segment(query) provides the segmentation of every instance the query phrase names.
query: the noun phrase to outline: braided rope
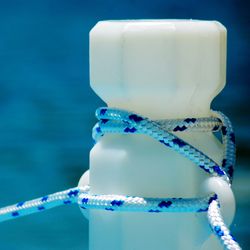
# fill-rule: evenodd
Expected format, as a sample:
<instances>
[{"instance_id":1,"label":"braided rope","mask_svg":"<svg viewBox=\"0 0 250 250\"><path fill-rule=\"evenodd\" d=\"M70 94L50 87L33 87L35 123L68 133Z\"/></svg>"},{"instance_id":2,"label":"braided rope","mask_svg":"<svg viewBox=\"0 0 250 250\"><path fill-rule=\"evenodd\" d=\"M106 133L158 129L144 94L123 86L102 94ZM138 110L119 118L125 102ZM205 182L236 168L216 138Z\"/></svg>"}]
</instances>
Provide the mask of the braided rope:
<instances>
[{"instance_id":1,"label":"braided rope","mask_svg":"<svg viewBox=\"0 0 250 250\"><path fill-rule=\"evenodd\" d=\"M178 152L190 160L210 175L222 177L230 187L233 177L233 167L235 163L235 138L230 120L220 112L213 111L213 117L207 118L190 118L174 120L159 120L153 121L147 118L134 113L119 109L105 108L99 108L96 112L96 117L100 120L93 129L93 137L97 142L105 133L138 134L145 134L155 139L164 145ZM0 209L0 222L8 220L62 205L77 203L83 209L98 209L111 211L130 212L148 212L152 213L169 212L203 212L207 211L208 220L212 230L220 240L226 249L230 249L237 250L241 249L225 224L220 213L218 198L216 194L211 194L206 197L200 198L147 198L119 195L93 195L89 194L90 186L79 187L56 193L33 200L25 202L20 202L14 205ZM210 131L214 132L221 131L224 148L224 156L220 165L200 151L172 133L179 131Z\"/></svg>"},{"instance_id":2,"label":"braided rope","mask_svg":"<svg viewBox=\"0 0 250 250\"><path fill-rule=\"evenodd\" d=\"M220 176L230 184L233 176L233 169L235 162L235 138L231 123L227 117L220 112L213 111L213 114L218 117L206 118L191 118L172 120L153 121L149 119L124 110L108 108L99 108L96 112L96 117L100 120L93 129L93 137L96 141L106 133L120 133L124 134L133 133L145 134L155 139L166 146L171 148L190 160L205 171L214 176ZM178 137L169 131L171 129L172 132L185 131L191 130L192 131L210 131L215 132L221 130L222 138L224 145L224 157L220 166L214 161L199 150Z\"/></svg>"},{"instance_id":3,"label":"braided rope","mask_svg":"<svg viewBox=\"0 0 250 250\"><path fill-rule=\"evenodd\" d=\"M79 193L85 192L89 190L89 188L87 187L80 189L77 187L71 189L44 196L33 200L22 202L20 202L14 205L5 207L0 209L0 222L1 222L13 219L27 215L47 210L51 208L69 204L77 203Z\"/></svg>"},{"instance_id":4,"label":"braided rope","mask_svg":"<svg viewBox=\"0 0 250 250\"><path fill-rule=\"evenodd\" d=\"M210 204L208 210L208 219L210 226L212 230L215 234L221 241L225 249L232 249L234 250L241 249L241 248L235 239L230 233L229 229L226 226L222 218L219 207L219 204L217 200L213 200Z\"/></svg>"}]
</instances>

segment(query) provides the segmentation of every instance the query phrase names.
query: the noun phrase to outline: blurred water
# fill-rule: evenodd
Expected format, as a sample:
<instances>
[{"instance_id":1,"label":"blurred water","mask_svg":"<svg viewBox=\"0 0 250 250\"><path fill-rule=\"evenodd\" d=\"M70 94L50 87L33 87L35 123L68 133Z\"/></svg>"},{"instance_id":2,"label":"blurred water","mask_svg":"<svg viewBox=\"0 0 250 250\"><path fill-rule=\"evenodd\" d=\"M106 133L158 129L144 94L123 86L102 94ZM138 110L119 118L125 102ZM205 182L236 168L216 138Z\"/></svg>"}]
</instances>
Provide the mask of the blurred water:
<instances>
[{"instance_id":1,"label":"blurred water","mask_svg":"<svg viewBox=\"0 0 250 250\"><path fill-rule=\"evenodd\" d=\"M246 250L248 248L250 232L248 211L250 207L249 196L250 191L249 144L250 137L249 128L249 86L248 81L249 49L249 32L248 1L211 1L207 2L163 0L147 1L121 1L116 3L110 0L104 1L99 0L87 1L46 0L6 1L0 0L0 171L0 207L10 204L68 188L76 185L80 176L88 167L88 152L92 146L91 129L95 122L94 109L104 104L89 88L88 41L88 32L98 20L107 19L142 18L190 18L220 20L228 29L228 73L227 86L221 95L213 102L213 108L222 110L231 117L236 130L238 149L238 163L234 184L238 206L233 231ZM0 249L16 250L41 249L88 249L88 225L76 206L72 206L53 210L2 224L0 226Z\"/></svg>"}]
</instances>

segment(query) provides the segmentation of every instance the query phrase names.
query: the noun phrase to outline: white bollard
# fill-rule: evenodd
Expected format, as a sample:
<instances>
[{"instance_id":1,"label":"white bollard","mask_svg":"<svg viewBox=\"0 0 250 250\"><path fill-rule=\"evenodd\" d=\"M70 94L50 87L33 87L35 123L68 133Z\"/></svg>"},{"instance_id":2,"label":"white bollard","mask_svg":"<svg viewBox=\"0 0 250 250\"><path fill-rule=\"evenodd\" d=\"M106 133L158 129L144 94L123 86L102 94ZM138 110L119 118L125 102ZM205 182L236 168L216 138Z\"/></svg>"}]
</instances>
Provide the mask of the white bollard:
<instances>
[{"instance_id":1,"label":"white bollard","mask_svg":"<svg viewBox=\"0 0 250 250\"><path fill-rule=\"evenodd\" d=\"M223 88L225 84L226 54L226 30L223 25L215 21L177 20L130 20L126 21L101 21L90 31L90 75L91 87L110 106L130 110L152 119L168 119L192 117L206 117L211 116L210 105L213 99ZM119 135L107 134L95 145L90 154L90 171L89 175L92 194L118 194L148 197L197 197L210 193L213 188L213 181L209 182L210 176L187 159L156 141L144 135ZM89 225L90 233L89 244L90 250L131 250L176 249L181 250L210 249L221 249L220 245L211 238L211 234L208 224L204 219L207 213L133 213L90 210L89 215ZM202 151L219 164L222 160L223 149L221 144L211 132L178 132L177 135ZM219 197L234 205L233 196L227 196L228 192L222 192L228 188L221 185ZM83 178L79 185L86 185L86 178ZM229 220L233 217L233 210L229 210Z\"/></svg>"}]
</instances>

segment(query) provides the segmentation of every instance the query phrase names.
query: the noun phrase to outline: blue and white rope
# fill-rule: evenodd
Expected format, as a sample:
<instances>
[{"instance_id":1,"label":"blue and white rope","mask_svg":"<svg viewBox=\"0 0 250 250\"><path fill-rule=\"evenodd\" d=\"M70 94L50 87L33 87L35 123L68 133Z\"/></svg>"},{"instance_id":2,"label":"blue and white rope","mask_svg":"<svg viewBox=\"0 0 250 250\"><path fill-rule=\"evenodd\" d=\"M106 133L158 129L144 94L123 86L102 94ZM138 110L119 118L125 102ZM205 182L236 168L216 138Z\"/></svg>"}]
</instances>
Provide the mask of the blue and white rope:
<instances>
[{"instance_id":1,"label":"blue and white rope","mask_svg":"<svg viewBox=\"0 0 250 250\"><path fill-rule=\"evenodd\" d=\"M214 176L219 176L226 180L230 184L233 176L233 168L235 161L235 138L231 124L228 118L220 112L213 111L215 117L209 118L190 118L175 120L169 120L153 121L145 117L124 110L107 108L99 108L96 112L96 117L100 120L93 129L93 136L96 141L105 133L124 133L122 134L134 133L145 134L155 139L166 146L171 148L186 157L205 171ZM221 131L224 145L224 157L220 166L210 158L194 147L181 139L169 131L176 132L189 131L187 130L210 131L215 132L219 130Z\"/></svg>"},{"instance_id":2,"label":"blue and white rope","mask_svg":"<svg viewBox=\"0 0 250 250\"><path fill-rule=\"evenodd\" d=\"M210 204L208 209L208 213L207 215L210 226L212 230L222 243L225 249L231 249L236 250L241 249L241 248L235 239L231 234L229 230L225 224L221 215L220 210L219 204L217 200L213 200Z\"/></svg>"},{"instance_id":3,"label":"blue and white rope","mask_svg":"<svg viewBox=\"0 0 250 250\"><path fill-rule=\"evenodd\" d=\"M20 202L14 205L5 207L0 209L0 222L1 222L13 219L27 215L35 213L40 212L56 207L63 205L71 204L79 202L78 201L78 196L82 193L86 192L90 189L88 187L81 189L77 187L71 189L44 196L37 199L32 200L23 202Z\"/></svg>"},{"instance_id":4,"label":"blue and white rope","mask_svg":"<svg viewBox=\"0 0 250 250\"><path fill-rule=\"evenodd\" d=\"M207 118L190 118L174 120L159 120L153 121L147 118L134 113L119 109L105 108L99 108L96 112L96 117L100 120L93 129L93 137L96 141L106 133L135 134L145 134L155 139L164 145L171 148L186 157L210 175L220 177L227 181L228 185L231 185L233 174L233 167L235 163L235 139L232 127L228 118L220 112L213 111L213 117ZM100 209L109 211L142 212L156 213L165 212L203 212L207 211L208 220L212 230L219 238L226 249L232 249L236 250L241 249L225 224L220 213L218 196L215 194L211 194L206 197L200 198L147 198L119 195L92 195L89 193L90 187L86 186L83 188L75 188L42 197L38 199L20 203L0 209L0 222L23 216L29 214L38 212L62 205L76 203L83 209ZM200 151L175 135L174 132L182 132L185 131L210 131L214 132L221 131L224 148L224 154L223 161L219 165L210 158Z\"/></svg>"}]
</instances>

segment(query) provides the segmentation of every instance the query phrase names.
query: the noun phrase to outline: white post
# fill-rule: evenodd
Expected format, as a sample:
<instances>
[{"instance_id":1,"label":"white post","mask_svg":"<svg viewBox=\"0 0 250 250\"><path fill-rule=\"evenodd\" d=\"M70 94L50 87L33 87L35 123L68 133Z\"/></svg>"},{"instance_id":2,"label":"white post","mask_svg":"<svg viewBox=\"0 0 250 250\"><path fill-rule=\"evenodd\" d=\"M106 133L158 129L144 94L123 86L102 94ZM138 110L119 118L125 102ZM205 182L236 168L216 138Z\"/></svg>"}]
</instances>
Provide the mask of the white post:
<instances>
[{"instance_id":1,"label":"white post","mask_svg":"<svg viewBox=\"0 0 250 250\"><path fill-rule=\"evenodd\" d=\"M153 119L165 119L195 117L206 117L211 115L210 108L211 101L221 91L225 84L226 46L226 29L220 23L213 21L175 20L133 20L129 21L101 21L90 31L90 79L93 90L106 102L109 107L116 107L133 111ZM148 197L195 197L204 195L201 190L203 183L210 177L190 161L177 153L150 138L143 135L115 135L107 134L92 149L90 155L90 185L92 194L118 194ZM92 210L89 215L90 235L89 250L142 250L165 249L191 250L198 249L222 249L217 243L212 243L211 234L208 226L203 223L204 214L186 213L163 213L159 214L139 213L124 213ZM195 146L220 164L222 158L222 146L212 133L188 132L182 132L177 135Z\"/></svg>"}]
</instances>

